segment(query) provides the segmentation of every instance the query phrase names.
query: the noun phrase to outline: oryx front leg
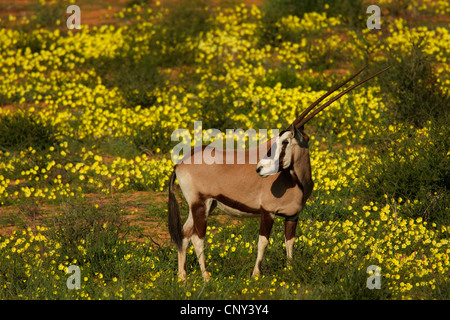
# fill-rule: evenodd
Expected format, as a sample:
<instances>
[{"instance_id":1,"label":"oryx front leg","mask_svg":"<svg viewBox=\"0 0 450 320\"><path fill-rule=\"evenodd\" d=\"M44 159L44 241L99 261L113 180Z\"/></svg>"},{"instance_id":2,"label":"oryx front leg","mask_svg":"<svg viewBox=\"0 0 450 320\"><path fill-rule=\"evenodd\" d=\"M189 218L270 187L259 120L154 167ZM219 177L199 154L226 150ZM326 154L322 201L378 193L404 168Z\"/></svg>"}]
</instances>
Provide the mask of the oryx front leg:
<instances>
[{"instance_id":1,"label":"oryx front leg","mask_svg":"<svg viewBox=\"0 0 450 320\"><path fill-rule=\"evenodd\" d=\"M286 219L285 222L285 242L287 258L287 265L288 269L291 265L291 262L293 253L293 249L295 240L295 232L297 225L297 220L292 220Z\"/></svg>"},{"instance_id":2,"label":"oryx front leg","mask_svg":"<svg viewBox=\"0 0 450 320\"><path fill-rule=\"evenodd\" d=\"M260 233L258 241L258 250L257 257L254 269L252 274L252 278L258 276L261 274L260 268L264 253L267 246L269 242L270 231L271 231L273 225L274 219L273 215L265 213L264 212L261 216L260 229Z\"/></svg>"}]
</instances>

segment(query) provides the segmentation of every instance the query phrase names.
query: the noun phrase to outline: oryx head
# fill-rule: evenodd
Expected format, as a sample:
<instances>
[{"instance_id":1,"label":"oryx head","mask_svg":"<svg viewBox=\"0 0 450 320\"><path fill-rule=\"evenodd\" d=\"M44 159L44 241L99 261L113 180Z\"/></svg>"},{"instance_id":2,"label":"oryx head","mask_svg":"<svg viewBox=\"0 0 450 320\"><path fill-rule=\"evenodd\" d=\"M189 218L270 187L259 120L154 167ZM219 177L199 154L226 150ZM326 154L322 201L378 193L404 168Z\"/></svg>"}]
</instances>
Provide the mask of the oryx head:
<instances>
[{"instance_id":1,"label":"oryx head","mask_svg":"<svg viewBox=\"0 0 450 320\"><path fill-rule=\"evenodd\" d=\"M291 166L296 148L308 148L308 142L309 138L303 131L303 126L299 129L292 125L289 130L282 131L272 144L269 151L265 157L258 162L256 172L262 177L266 177L272 174L274 174L282 170L287 169Z\"/></svg>"},{"instance_id":2,"label":"oryx head","mask_svg":"<svg viewBox=\"0 0 450 320\"><path fill-rule=\"evenodd\" d=\"M341 97L358 86L371 79L391 67L389 66L344 90L316 109L311 112L320 102L350 81L363 71L365 68L362 69L342 83L331 89L314 102L290 125L288 130L282 131L272 144L271 148L266 156L257 163L256 171L262 178L274 174L282 170L287 169L291 166L296 154L301 155L300 150L308 147L308 137L303 131L304 125L316 115L328 106Z\"/></svg>"}]
</instances>

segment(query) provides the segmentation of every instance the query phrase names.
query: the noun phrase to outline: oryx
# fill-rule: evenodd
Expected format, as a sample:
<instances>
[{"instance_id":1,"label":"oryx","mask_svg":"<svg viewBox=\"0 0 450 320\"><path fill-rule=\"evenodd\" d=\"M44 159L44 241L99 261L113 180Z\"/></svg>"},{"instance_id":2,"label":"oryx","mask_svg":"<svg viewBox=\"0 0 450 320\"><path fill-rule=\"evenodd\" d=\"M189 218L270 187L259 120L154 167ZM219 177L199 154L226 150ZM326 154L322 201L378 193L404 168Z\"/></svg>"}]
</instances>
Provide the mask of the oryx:
<instances>
[{"instance_id":1,"label":"oryx","mask_svg":"<svg viewBox=\"0 0 450 320\"><path fill-rule=\"evenodd\" d=\"M204 279L209 280L210 276L206 269L203 251L208 216L216 206L231 215L260 217L260 226L257 257L252 276L260 275L260 266L274 220L275 215L285 216L285 240L288 264L292 254L298 217L313 189L314 184L312 179L308 143L309 137L303 132L304 124L329 105L351 90L386 70L386 68L351 86L334 97L308 115L308 113L324 99L351 80L364 70L364 68L341 84L333 88L308 107L290 126L276 137L269 140L265 146L271 155L259 158L257 165L248 163L238 164L223 163L201 164L185 160L199 152L204 152L205 148L193 150L175 166L169 181L168 222L170 235L178 250L178 277L186 279L185 263L188 244L192 240ZM189 215L183 227L181 227L179 209L173 190L176 177L189 207ZM224 157L233 152L236 157L236 150L225 149L222 153ZM247 160L251 150L245 150Z\"/></svg>"}]
</instances>

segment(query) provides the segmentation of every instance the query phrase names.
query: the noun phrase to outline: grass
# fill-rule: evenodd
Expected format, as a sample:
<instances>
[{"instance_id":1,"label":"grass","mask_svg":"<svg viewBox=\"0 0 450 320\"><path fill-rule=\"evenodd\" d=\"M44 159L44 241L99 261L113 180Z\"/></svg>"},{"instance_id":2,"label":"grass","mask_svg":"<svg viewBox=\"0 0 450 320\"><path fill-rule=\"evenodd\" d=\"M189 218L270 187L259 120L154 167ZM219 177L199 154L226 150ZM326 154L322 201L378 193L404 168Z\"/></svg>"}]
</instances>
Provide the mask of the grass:
<instances>
[{"instance_id":1,"label":"grass","mask_svg":"<svg viewBox=\"0 0 450 320\"><path fill-rule=\"evenodd\" d=\"M175 270L176 256L174 247L147 242L128 241L126 235L131 232L130 225L124 222L120 204L102 205L83 203L79 207L69 203L61 209L61 213L49 218L45 225L33 231L26 229L2 240L1 244L3 253L0 257L2 264L1 279L5 287L1 292L2 298L65 299L71 298L110 299L241 299L382 299L393 298L403 294L401 285L398 292L389 288L394 282L412 283L414 288L407 293L413 298L445 298L450 290L445 276L436 276L429 272L424 275L412 275L400 265L398 270L381 261L376 261L364 239L360 239L363 229L367 239L376 238L375 242L386 246L382 250L400 250L393 247L408 239L412 241L409 253L419 252L435 263L438 259L433 259L427 248L420 248L419 242L409 235L390 234L393 222L374 219L359 220L350 218L342 222L301 219L299 223L299 234L291 269L286 269L283 245L283 232L282 219L277 219L262 267L263 275L255 280L250 277L256 252L257 219L245 220L238 225L228 225L211 217L207 235L208 245L205 252L208 268L212 275L212 280L205 284L198 269L197 260L192 248L188 249L187 261L188 281L179 283ZM382 266L382 290L370 290L366 288L367 273L366 269L372 262ZM81 290L68 290L65 284L67 277L65 270L71 263L81 267ZM429 282L440 289L436 291L419 290ZM378 227L361 228L365 225L369 226L378 221ZM413 229L421 227L419 223L414 222ZM149 211L152 216L158 213Z\"/></svg>"}]
</instances>

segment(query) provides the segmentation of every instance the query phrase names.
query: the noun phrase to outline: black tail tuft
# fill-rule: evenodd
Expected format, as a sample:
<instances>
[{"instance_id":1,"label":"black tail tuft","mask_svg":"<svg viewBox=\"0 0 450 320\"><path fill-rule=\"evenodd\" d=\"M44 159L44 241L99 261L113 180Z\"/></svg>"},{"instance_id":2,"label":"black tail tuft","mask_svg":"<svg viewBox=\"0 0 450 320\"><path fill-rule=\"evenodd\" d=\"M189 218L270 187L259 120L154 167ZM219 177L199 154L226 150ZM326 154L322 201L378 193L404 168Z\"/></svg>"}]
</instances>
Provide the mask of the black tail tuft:
<instances>
[{"instance_id":1,"label":"black tail tuft","mask_svg":"<svg viewBox=\"0 0 450 320\"><path fill-rule=\"evenodd\" d=\"M176 245L178 249L181 249L182 245L183 234L180 219L180 213L179 206L174 193L173 194L173 189L175 181L176 176L175 169L174 169L170 178L169 185L168 211L168 223L169 231L172 240Z\"/></svg>"}]
</instances>

